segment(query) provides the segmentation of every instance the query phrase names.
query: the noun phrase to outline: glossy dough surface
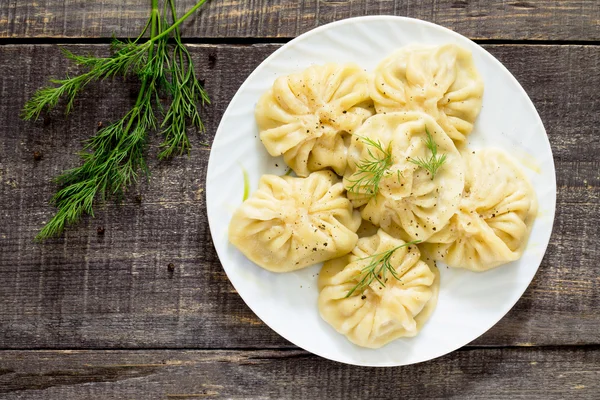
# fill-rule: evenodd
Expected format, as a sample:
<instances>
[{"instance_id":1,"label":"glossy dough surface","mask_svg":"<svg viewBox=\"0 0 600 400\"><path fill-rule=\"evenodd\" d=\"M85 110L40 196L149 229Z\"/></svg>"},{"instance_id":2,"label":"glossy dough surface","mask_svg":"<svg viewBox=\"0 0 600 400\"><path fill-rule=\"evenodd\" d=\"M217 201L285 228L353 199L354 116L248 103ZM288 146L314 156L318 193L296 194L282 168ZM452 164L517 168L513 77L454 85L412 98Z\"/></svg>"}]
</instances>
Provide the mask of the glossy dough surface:
<instances>
[{"instance_id":1,"label":"glossy dough surface","mask_svg":"<svg viewBox=\"0 0 600 400\"><path fill-rule=\"evenodd\" d=\"M355 287L362 277L362 269L372 261L370 257L393 249L405 243L380 230L376 235L360 239L351 254L325 263L320 273L318 283L320 292L318 302L319 311L323 319L352 342L362 347L378 348L400 337L411 337L416 335L435 308L439 286L439 275L435 266L431 266L421 259L421 254L416 245L402 247L394 251L390 261L401 280L396 280L388 271L384 287L376 280L361 293L356 291L346 298L347 294Z\"/></svg>"},{"instance_id":2,"label":"glossy dough surface","mask_svg":"<svg viewBox=\"0 0 600 400\"><path fill-rule=\"evenodd\" d=\"M484 86L470 52L454 44L438 46L409 45L387 56L370 75L355 64L335 64L313 65L300 72L277 78L272 86L257 102L255 113L261 141L271 156L281 156L298 177L262 175L258 190L235 211L229 226L229 240L249 259L264 269L275 272L288 272L324 262L318 278L318 308L322 319L357 346L379 348L399 338L416 336L437 306L440 276L434 261L443 261L450 267L484 271L518 259L522 256L537 213L536 195L526 175L509 155L497 149L468 150L466 140L481 109ZM431 167L432 154L445 158L434 174Z\"/></svg>"},{"instance_id":3,"label":"glossy dough surface","mask_svg":"<svg viewBox=\"0 0 600 400\"><path fill-rule=\"evenodd\" d=\"M284 155L284 160L298 176L306 177L311 172L330 167L341 176L346 168L346 154L350 136L373 112L368 92L368 80L366 72L355 64L347 64L341 65L330 63L329 64L312 66L301 72L277 78L272 88L260 98L255 110L261 141L272 156Z\"/></svg>"},{"instance_id":4,"label":"glossy dough surface","mask_svg":"<svg viewBox=\"0 0 600 400\"><path fill-rule=\"evenodd\" d=\"M344 179L344 184L355 207L363 207L361 212L362 218L406 240L424 240L444 227L458 208L464 185L464 163L453 142L430 116L419 112L396 112L385 114L379 114L370 118L357 130L349 149L348 166ZM392 156L392 164L385 176L380 181L378 193L374 196L368 192L372 189L357 182L363 177L370 176L357 169L357 165L370 157L369 151L377 157L381 157L380 152L364 142L362 138L368 138L381 144L383 149L389 148ZM409 160L428 157L431 153L424 143L426 136L426 126L437 146L439 155L446 154L446 160L432 180L428 171Z\"/></svg>"},{"instance_id":5,"label":"glossy dough surface","mask_svg":"<svg viewBox=\"0 0 600 400\"><path fill-rule=\"evenodd\" d=\"M265 269L276 272L292 271L346 254L353 249L358 239L356 232L361 220L358 211L354 211L350 202L345 196L343 185L338 177L332 171L322 171L311 174L308 178L298 178L286 176L263 175L260 181L258 190L235 211L229 226L229 240L252 261Z\"/></svg>"},{"instance_id":6,"label":"glossy dough surface","mask_svg":"<svg viewBox=\"0 0 600 400\"><path fill-rule=\"evenodd\" d=\"M458 211L452 218L448 226L428 239L423 247L433 259L443 261L451 267L464 268L476 271L483 271L520 258L526 246L528 237L537 213L537 201L534 190L519 166L505 152L495 149L486 149L468 153L464 155L467 165L465 192Z\"/></svg>"},{"instance_id":7,"label":"glossy dough surface","mask_svg":"<svg viewBox=\"0 0 600 400\"><path fill-rule=\"evenodd\" d=\"M378 113L410 110L423 111L432 116L453 140L462 142L472 130L474 122L481 109L484 84L475 66L470 51L453 44L440 46L426 46L414 45L403 47L382 61L376 69L370 81L370 93Z\"/></svg>"}]
</instances>

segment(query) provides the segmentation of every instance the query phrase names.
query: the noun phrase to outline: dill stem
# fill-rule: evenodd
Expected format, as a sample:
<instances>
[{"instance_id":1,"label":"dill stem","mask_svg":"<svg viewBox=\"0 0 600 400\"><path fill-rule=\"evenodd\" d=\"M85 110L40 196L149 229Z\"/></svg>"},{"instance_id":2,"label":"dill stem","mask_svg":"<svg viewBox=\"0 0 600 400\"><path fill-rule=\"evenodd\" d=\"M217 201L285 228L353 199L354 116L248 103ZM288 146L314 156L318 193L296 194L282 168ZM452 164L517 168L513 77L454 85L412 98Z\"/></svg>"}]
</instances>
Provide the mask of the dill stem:
<instances>
[{"instance_id":1,"label":"dill stem","mask_svg":"<svg viewBox=\"0 0 600 400\"><path fill-rule=\"evenodd\" d=\"M156 37L157 32L157 23L159 16L158 4L158 0L151 0L151 14L149 23L151 27L151 40ZM135 104L134 109L139 109L145 95L146 88L148 80L148 76L144 76L140 90ZM130 129L134 121L138 116L138 113L132 113L127 125L124 131L125 134L129 133L129 129ZM152 43L149 48L148 53L148 58L149 62L152 58L154 49L154 44ZM126 135L121 138L121 143L125 139Z\"/></svg>"},{"instance_id":2,"label":"dill stem","mask_svg":"<svg viewBox=\"0 0 600 400\"><path fill-rule=\"evenodd\" d=\"M176 9L173 0L168 0L169 5L171 10L173 21L175 22L177 18L176 13ZM176 27L176 33L179 33L179 29L180 28Z\"/></svg>"},{"instance_id":3,"label":"dill stem","mask_svg":"<svg viewBox=\"0 0 600 400\"><path fill-rule=\"evenodd\" d=\"M168 0L169 5L171 10L172 16L174 22L177 20L176 11L175 5L173 0ZM181 65L183 66L184 64L184 56L182 51L179 51L179 60ZM175 36L177 41L181 40L180 39L180 34L179 27L176 27L175 32Z\"/></svg>"},{"instance_id":4,"label":"dill stem","mask_svg":"<svg viewBox=\"0 0 600 400\"><path fill-rule=\"evenodd\" d=\"M169 33L175 29L189 17L201 6L207 1L205 0L201 0L180 18L172 24L169 28L165 30L155 37L151 38L150 42L154 42L169 34Z\"/></svg>"}]
</instances>

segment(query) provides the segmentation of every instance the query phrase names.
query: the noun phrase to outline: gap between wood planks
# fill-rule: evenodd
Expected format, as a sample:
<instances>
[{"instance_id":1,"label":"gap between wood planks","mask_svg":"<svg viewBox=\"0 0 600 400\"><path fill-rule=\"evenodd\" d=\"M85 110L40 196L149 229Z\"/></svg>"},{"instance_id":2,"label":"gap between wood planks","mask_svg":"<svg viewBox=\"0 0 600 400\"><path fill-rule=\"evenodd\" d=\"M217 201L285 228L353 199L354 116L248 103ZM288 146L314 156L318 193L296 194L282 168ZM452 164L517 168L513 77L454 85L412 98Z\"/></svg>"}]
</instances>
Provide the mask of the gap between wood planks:
<instances>
[{"instance_id":1,"label":"gap between wood planks","mask_svg":"<svg viewBox=\"0 0 600 400\"><path fill-rule=\"evenodd\" d=\"M552 400L597 398L592 393L598 393L599 353L585 348L562 347L555 350L482 349L472 352L458 351L433 361L396 368L367 369L326 360L301 351L161 351L54 351L50 352L20 351L0 353L0 396L4 399L99 399L131 398L153 400L199 398L309 398L345 399L352 398L444 398L482 400L495 399L536 398Z\"/></svg>"},{"instance_id":2,"label":"gap between wood planks","mask_svg":"<svg viewBox=\"0 0 600 400\"><path fill-rule=\"evenodd\" d=\"M95 352L149 352L173 351L182 352L186 351L201 352L256 352L290 353L290 357L317 356L310 352L295 346L291 345L288 347L242 347L222 348L218 347L212 348L208 347L204 348L186 347L125 347L121 348L107 347L71 348L50 347L28 348L0 348L0 354L12 352L62 352L66 354L72 353ZM477 346L466 345L446 354L457 352L481 351L490 350L511 350L530 351L547 350L551 351L564 350L578 350L600 351L600 344L577 344L555 345L539 345L532 343L521 343L514 345L493 345L487 346L483 345ZM285 357L282 353L282 357L275 357L280 358Z\"/></svg>"},{"instance_id":3,"label":"gap between wood planks","mask_svg":"<svg viewBox=\"0 0 600 400\"><path fill-rule=\"evenodd\" d=\"M110 44L114 38L81 38L55 37L53 38L0 38L0 46L5 45L27 45L68 44ZM284 44L295 38L293 37L261 38L231 37L224 37L222 38L185 38L181 41L186 44L204 44L227 45L243 45L266 44ZM476 43L482 45L532 45L595 46L600 46L600 41L574 40L514 40L492 39L471 39ZM130 38L125 38L119 37L118 40L125 41Z\"/></svg>"}]
</instances>

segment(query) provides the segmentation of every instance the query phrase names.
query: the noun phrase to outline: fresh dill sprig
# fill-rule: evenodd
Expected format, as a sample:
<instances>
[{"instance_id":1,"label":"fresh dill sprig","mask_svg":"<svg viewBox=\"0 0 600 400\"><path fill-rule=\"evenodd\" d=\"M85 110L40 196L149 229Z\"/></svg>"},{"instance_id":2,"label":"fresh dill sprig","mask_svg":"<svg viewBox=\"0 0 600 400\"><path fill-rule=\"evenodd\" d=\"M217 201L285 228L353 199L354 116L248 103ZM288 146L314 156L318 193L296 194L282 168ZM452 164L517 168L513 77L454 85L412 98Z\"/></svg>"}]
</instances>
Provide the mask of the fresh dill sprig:
<instances>
[{"instance_id":1,"label":"fresh dill sprig","mask_svg":"<svg viewBox=\"0 0 600 400\"><path fill-rule=\"evenodd\" d=\"M147 109L139 112L133 110L122 119L104 128L96 135L87 141L81 156L84 162L82 166L66 171L54 180L63 187L53 197L51 201L59 210L40 232L35 239L42 240L54 236L60 235L66 226L76 223L83 213L94 215L93 206L98 195L104 198L110 195L122 196L125 187L137 180L139 168L146 171L144 155L146 144L146 133L155 123L155 118L151 115L151 110ZM129 128L129 133L124 133L130 119L135 118L135 126Z\"/></svg>"},{"instance_id":2,"label":"fresh dill sprig","mask_svg":"<svg viewBox=\"0 0 600 400\"><path fill-rule=\"evenodd\" d=\"M391 141L385 150L382 144L379 140L376 141L367 137L360 137L360 139L367 147L367 157L356 164L356 172L347 180L353 184L347 188L348 191L356 194L365 194L370 198L376 196L379 191L379 186L382 179L389 174L389 169L393 163L391 151Z\"/></svg>"},{"instance_id":3,"label":"fresh dill sprig","mask_svg":"<svg viewBox=\"0 0 600 400\"><path fill-rule=\"evenodd\" d=\"M139 72L140 66L147 62L148 50L150 46L148 42L143 45L138 45L131 43L121 49L111 57L105 58L89 56L76 56L67 50L63 49L63 54L78 65L89 68L89 71L80 75L63 79L51 79L50 82L59 86L47 86L35 92L31 99L25 104L20 117L25 120L37 120L42 111L54 108L62 97L67 97L66 115L72 110L76 96L90 83L97 80L124 74L130 71Z\"/></svg>"},{"instance_id":4,"label":"fresh dill sprig","mask_svg":"<svg viewBox=\"0 0 600 400\"><path fill-rule=\"evenodd\" d=\"M419 166L425 169L429 172L431 176L431 180L433 180L438 170L446 161L447 155L445 154L438 156L437 152L438 148L432 136L426 126L425 128L427 137L424 141L425 146L430 150L431 154L429 158L422 158L420 157L415 159L411 158L409 160L410 162Z\"/></svg>"},{"instance_id":5,"label":"fresh dill sprig","mask_svg":"<svg viewBox=\"0 0 600 400\"><path fill-rule=\"evenodd\" d=\"M72 110L76 96L91 82L119 76L136 76L141 83L136 103L121 119L101 129L86 142L80 155L83 162L81 166L66 171L55 180L61 187L51 201L59 210L42 229L35 239L41 240L60 235L66 226L76 223L84 213L93 216L93 208L96 202L111 197L121 198L127 187L137 181L140 170L147 174L145 155L148 132L159 129L164 137L159 155L160 159L189 152L190 146L187 130L189 124L203 130L199 107L210 102L208 96L196 75L191 55L181 40L179 25L193 14L206 0L198 1L188 12L178 19L175 12L174 0L164 0L161 14L158 0L151 0L150 18L137 39L125 42L114 39L111 47L112 55L108 57L83 56L62 50L67 58L88 71L76 76L50 80L55 86L48 86L38 90L24 106L21 117L26 120L36 120L43 111L56 107L60 99L66 98L66 114ZM170 97L171 101L166 113L163 107L162 94ZM158 122L155 109L164 114L162 124ZM150 35L145 42L141 40L149 30Z\"/></svg>"},{"instance_id":6,"label":"fresh dill sprig","mask_svg":"<svg viewBox=\"0 0 600 400\"><path fill-rule=\"evenodd\" d=\"M172 101L161 125L164 141L161 145L162 151L158 154L159 159L169 158L175 153L179 154L188 153L191 146L187 134L187 121L202 131L204 127L197 105L210 103L208 96L196 76L193 66L192 58L188 50L182 43L179 29L177 26L174 32L175 42L171 59L170 72L173 82L171 89ZM171 14L174 22L176 19L176 11L172 1L170 1Z\"/></svg>"},{"instance_id":7,"label":"fresh dill sprig","mask_svg":"<svg viewBox=\"0 0 600 400\"><path fill-rule=\"evenodd\" d=\"M367 257L361 258L355 261L371 259L371 262L361 270L361 279L356 286L349 291L345 297L346 298L350 297L354 292L358 291L361 293L376 280L383 287L385 287L386 275L388 271L396 280L400 280L400 277L397 273L394 266L392 266L390 260L395 251L403 247L419 244L422 241L418 240L417 241L407 242L387 251L371 255Z\"/></svg>"}]
</instances>

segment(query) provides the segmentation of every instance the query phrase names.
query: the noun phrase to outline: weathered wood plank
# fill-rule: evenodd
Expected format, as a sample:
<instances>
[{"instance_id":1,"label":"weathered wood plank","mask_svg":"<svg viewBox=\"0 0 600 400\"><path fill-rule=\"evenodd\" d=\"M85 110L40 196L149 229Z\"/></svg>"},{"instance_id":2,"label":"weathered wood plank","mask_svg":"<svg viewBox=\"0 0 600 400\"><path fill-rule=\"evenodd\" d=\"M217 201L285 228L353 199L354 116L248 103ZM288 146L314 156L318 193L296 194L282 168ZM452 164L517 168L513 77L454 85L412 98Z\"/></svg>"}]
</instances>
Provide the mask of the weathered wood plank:
<instances>
[{"instance_id":1,"label":"weathered wood plank","mask_svg":"<svg viewBox=\"0 0 600 400\"><path fill-rule=\"evenodd\" d=\"M371 369L334 363L300 351L6 351L0 352L0 396L4 399L65 399L183 399L216 398L355 399L413 398L424 399L596 399L600 389L600 349L483 349L455 352L440 359L406 367Z\"/></svg>"},{"instance_id":2,"label":"weathered wood plank","mask_svg":"<svg viewBox=\"0 0 600 400\"><path fill-rule=\"evenodd\" d=\"M60 238L41 245L31 242L36 232L54 211L46 202L56 188L49 180L63 169L76 165L80 141L92 133L98 121L110 121L134 102L134 83L106 82L85 92L68 120L58 112L35 124L18 121L18 112L26 97L45 82L46 76L62 76L67 68L56 46L0 46L0 186L0 348L259 348L292 347L257 319L229 284L212 246L207 223L203 192L208 152L194 137L192 155L159 165L152 160L152 177L127 195L122 206L110 204ZM600 327L599 265L600 209L600 151L598 102L600 46L506 46L486 47L506 64L533 98L547 127L558 167L558 211L552 240L540 270L521 301L501 322L473 344L480 346L585 344L598 344ZM190 47L214 103L206 113L207 133L200 138L210 142L220 118L231 97L251 70L278 46L270 45L240 46L204 45ZM76 52L106 52L106 46L70 46ZM34 161L33 151L42 151L42 160ZM105 234L99 237L95 227L104 226ZM176 265L172 274L166 269L169 263ZM156 139L149 152L156 153Z\"/></svg>"},{"instance_id":3,"label":"weathered wood plank","mask_svg":"<svg viewBox=\"0 0 600 400\"><path fill-rule=\"evenodd\" d=\"M288 0L214 0L206 4L195 19L185 24L184 33L186 37L244 37L283 38L294 37L315 27L337 20L350 17L381 14L407 16L427 20L450 28L466 36L477 39L600 40L600 2L593 0L550 1L546 0L512 1L400 0L371 1L365 0L308 0L304 1ZM120 37L136 37L147 20L150 1L116 0L93 1L79 0L47 0L38 2L9 0L0 5L0 37L26 38L37 37L110 37L114 34ZM180 15L194 4L196 0L177 0Z\"/></svg>"}]
</instances>

